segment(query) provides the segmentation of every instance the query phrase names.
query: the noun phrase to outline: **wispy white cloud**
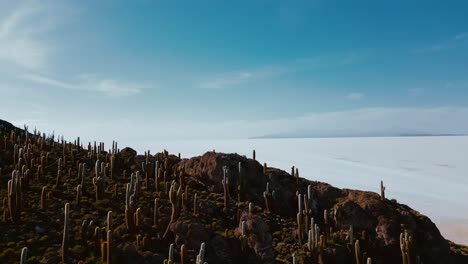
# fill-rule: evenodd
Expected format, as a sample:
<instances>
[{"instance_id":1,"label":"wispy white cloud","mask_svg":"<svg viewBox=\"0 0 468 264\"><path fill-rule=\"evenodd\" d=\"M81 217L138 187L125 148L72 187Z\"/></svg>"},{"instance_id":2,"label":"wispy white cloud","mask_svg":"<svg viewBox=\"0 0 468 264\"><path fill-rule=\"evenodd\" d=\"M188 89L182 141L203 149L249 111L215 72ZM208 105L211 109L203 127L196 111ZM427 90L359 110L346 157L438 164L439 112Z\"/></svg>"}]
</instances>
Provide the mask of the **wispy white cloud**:
<instances>
[{"instance_id":1,"label":"wispy white cloud","mask_svg":"<svg viewBox=\"0 0 468 264\"><path fill-rule=\"evenodd\" d=\"M64 6L61 2L47 2L32 0L26 0L4 12L5 16L0 18L0 61L3 65L15 66L13 70L9 70L9 74L17 75L22 79L37 84L71 90L75 90L94 91L109 96L116 97L133 95L141 92L143 86L135 84L116 80L112 78L100 79L93 76L79 76L69 81L60 80L60 78L53 78L47 76L61 76L56 72L52 71L53 67L48 66L55 66L52 51L56 48L63 46L63 43L56 43L52 44L56 31L60 25L66 24L65 18L69 17L68 14L72 12L69 7ZM4 7L0 4L0 8Z\"/></svg>"},{"instance_id":2,"label":"wispy white cloud","mask_svg":"<svg viewBox=\"0 0 468 264\"><path fill-rule=\"evenodd\" d=\"M305 58L293 60L281 63L263 66L257 68L240 70L238 71L227 73L214 74L205 78L196 84L196 87L210 89L220 89L237 86L251 82L265 80L282 76L288 74L298 72L324 68L341 67L353 64L361 58L361 54L354 52L352 53L348 53L329 55L312 58Z\"/></svg>"},{"instance_id":3,"label":"wispy white cloud","mask_svg":"<svg viewBox=\"0 0 468 264\"><path fill-rule=\"evenodd\" d=\"M460 40L468 38L468 32L465 32L461 33L455 36L454 39L456 40Z\"/></svg>"},{"instance_id":4,"label":"wispy white cloud","mask_svg":"<svg viewBox=\"0 0 468 264\"><path fill-rule=\"evenodd\" d=\"M225 88L229 86L234 86L245 82L250 80L254 77L256 77L250 72L239 72L239 73L224 75L226 76L220 76L212 78L203 82L199 85L201 88L214 89L220 89Z\"/></svg>"},{"instance_id":5,"label":"wispy white cloud","mask_svg":"<svg viewBox=\"0 0 468 264\"><path fill-rule=\"evenodd\" d=\"M363 99L365 96L365 94L361 93L351 93L347 95L346 98L350 100L357 101Z\"/></svg>"},{"instance_id":6,"label":"wispy white cloud","mask_svg":"<svg viewBox=\"0 0 468 264\"><path fill-rule=\"evenodd\" d=\"M95 77L85 75L79 76L75 82L66 82L52 78L43 75L35 74L25 74L18 77L21 79L47 86L60 88L69 90L73 90L92 91L101 93L108 96L115 97L128 96L137 94L141 92L143 88L141 85L127 83L111 79L99 79Z\"/></svg>"},{"instance_id":7,"label":"wispy white cloud","mask_svg":"<svg viewBox=\"0 0 468 264\"><path fill-rule=\"evenodd\" d=\"M468 38L468 32L464 32L456 35L449 39L447 39L438 43L433 44L413 50L414 53L426 53L437 52L449 49L455 47L461 43L461 41Z\"/></svg>"},{"instance_id":8,"label":"wispy white cloud","mask_svg":"<svg viewBox=\"0 0 468 264\"><path fill-rule=\"evenodd\" d=\"M412 88L408 89L408 94L411 96L417 96L422 94L423 92L424 94L425 89L423 88L417 87L419 88Z\"/></svg>"},{"instance_id":9,"label":"wispy white cloud","mask_svg":"<svg viewBox=\"0 0 468 264\"><path fill-rule=\"evenodd\" d=\"M54 29L56 25L57 16L47 8L46 3L37 1L22 1L20 4L6 12L5 16L0 17L0 61L30 70L35 70L43 68L48 65L51 48L49 44L44 42L43 38L44 34Z\"/></svg>"}]
</instances>

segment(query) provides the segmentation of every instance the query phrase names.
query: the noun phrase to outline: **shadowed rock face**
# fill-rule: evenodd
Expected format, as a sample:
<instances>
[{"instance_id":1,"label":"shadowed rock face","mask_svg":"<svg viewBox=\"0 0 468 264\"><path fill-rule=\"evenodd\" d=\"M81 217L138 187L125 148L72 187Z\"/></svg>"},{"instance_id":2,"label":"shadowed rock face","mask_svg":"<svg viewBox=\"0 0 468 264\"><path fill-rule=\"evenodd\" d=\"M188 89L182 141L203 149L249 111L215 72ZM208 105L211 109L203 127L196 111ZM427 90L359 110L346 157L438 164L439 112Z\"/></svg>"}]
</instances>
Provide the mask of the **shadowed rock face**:
<instances>
[{"instance_id":1,"label":"shadowed rock face","mask_svg":"<svg viewBox=\"0 0 468 264\"><path fill-rule=\"evenodd\" d=\"M269 227L263 219L257 215L244 212L241 216L238 227L235 232L236 237L240 237L241 233L241 223L245 221L246 229L247 244L255 253L263 263L274 263L274 253L272 245L272 236L270 232Z\"/></svg>"}]
</instances>

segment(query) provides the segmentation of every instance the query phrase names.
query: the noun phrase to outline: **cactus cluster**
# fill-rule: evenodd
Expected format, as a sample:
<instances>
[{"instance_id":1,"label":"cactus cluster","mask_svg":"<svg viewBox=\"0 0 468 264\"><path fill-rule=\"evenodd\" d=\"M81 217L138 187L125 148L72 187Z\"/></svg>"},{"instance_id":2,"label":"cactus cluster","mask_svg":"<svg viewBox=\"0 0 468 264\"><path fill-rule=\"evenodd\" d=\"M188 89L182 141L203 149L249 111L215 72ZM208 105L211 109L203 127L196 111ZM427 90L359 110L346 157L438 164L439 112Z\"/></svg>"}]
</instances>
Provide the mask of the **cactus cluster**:
<instances>
[{"instance_id":1,"label":"cactus cluster","mask_svg":"<svg viewBox=\"0 0 468 264\"><path fill-rule=\"evenodd\" d=\"M347 232L338 228L332 207L317 202L324 200L314 181L304 185L305 180L300 179L298 167L293 166L287 180L289 194L282 189L281 178L278 182L275 169L269 169L266 163L253 162L257 157L254 149L252 161L244 157L232 163L227 162L216 168L216 183L211 186L189 173L180 158L165 151L153 155L147 150L144 155L133 155L130 159L120 152L115 140L108 152L102 142L89 143L84 149L80 138L70 142L65 141L63 136L46 135L36 131L31 134L25 131L1 132L0 156L8 157L9 162L0 171L0 192L3 203L3 223L14 226L30 223L33 219L38 222L37 233L42 232L41 219L55 219L61 229L63 216L63 233L58 230L15 245L15 256L7 258L7 262L19 261L25 264L28 257L34 264L44 256L51 257L59 251L58 245L51 249L40 247L34 239L57 241L61 240L60 255L62 263L118 263L119 257L136 250L139 256L146 254L155 258L154 262L178 264L191 263L203 264L217 257L210 253L214 245L191 241L186 231L195 226L212 237L224 239L227 244L238 250L238 261L247 263L260 262L262 252L273 249L277 257L276 262L297 263L324 263L327 249L336 245L348 246L347 254L352 261L360 264L373 262L366 252L369 248L368 238L376 234L359 230L361 237L355 236L353 227ZM400 245L403 264L418 263L412 237L405 232L401 234ZM258 239L273 237L273 243L262 248ZM273 228L271 234L258 226L260 219ZM255 168L255 175L263 178L257 182L251 180L251 169ZM385 202L385 187L381 181L381 197ZM287 211L288 217L283 217L278 213ZM54 224L45 226L53 229ZM0 241L0 246L8 245ZM262 167L264 173L258 173Z\"/></svg>"}]
</instances>

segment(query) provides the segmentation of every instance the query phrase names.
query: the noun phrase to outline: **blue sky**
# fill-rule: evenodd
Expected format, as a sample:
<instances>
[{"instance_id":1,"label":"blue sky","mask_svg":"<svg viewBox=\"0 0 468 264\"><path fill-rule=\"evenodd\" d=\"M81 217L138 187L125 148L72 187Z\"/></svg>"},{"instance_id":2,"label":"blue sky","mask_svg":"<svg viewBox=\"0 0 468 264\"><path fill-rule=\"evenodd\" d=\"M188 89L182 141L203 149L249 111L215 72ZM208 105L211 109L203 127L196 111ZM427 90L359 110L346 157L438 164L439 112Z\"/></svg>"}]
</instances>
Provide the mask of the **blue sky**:
<instances>
[{"instance_id":1,"label":"blue sky","mask_svg":"<svg viewBox=\"0 0 468 264\"><path fill-rule=\"evenodd\" d=\"M432 133L468 133L468 1L229 1L138 1L1 1L0 13L0 117L19 125L26 123L45 131L55 131L71 138L80 135L87 139L111 140L115 138L130 143L136 140L216 138L242 138L274 134L338 135L355 134Z\"/></svg>"}]
</instances>

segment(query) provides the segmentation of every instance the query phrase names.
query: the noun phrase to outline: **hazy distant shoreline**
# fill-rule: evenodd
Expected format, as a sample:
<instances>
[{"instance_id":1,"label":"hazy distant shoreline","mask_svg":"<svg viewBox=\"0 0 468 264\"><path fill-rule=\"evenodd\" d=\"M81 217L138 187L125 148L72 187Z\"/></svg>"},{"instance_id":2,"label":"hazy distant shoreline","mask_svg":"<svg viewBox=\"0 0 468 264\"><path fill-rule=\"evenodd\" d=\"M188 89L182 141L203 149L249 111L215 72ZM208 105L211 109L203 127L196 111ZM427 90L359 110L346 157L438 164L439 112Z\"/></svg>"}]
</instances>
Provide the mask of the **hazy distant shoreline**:
<instances>
[{"instance_id":1,"label":"hazy distant shoreline","mask_svg":"<svg viewBox=\"0 0 468 264\"><path fill-rule=\"evenodd\" d=\"M408 134L404 134L372 135L315 135L317 136L311 135L290 135L286 134L272 135L268 135L252 137L249 137L249 139L293 139L298 138L298 139L302 138L306 139L307 138L370 138L403 137L447 137L468 136L465 134L428 134L420 133L422 134L417 133L415 134L409 133Z\"/></svg>"}]
</instances>

